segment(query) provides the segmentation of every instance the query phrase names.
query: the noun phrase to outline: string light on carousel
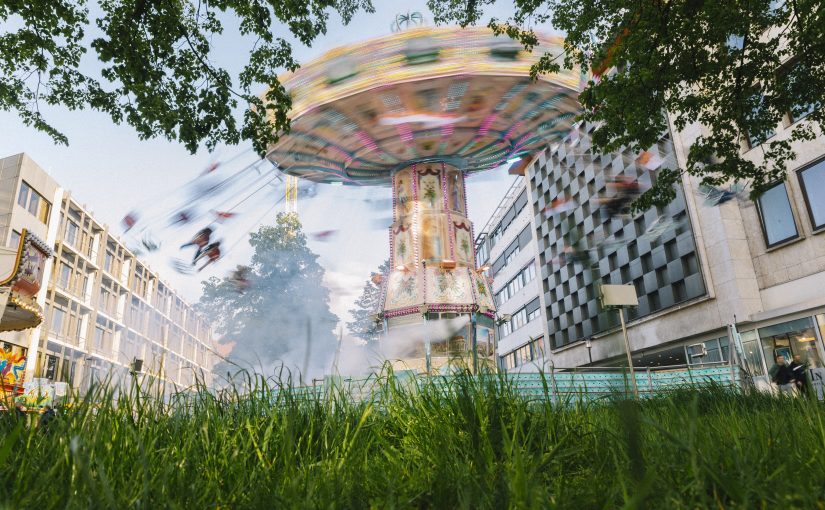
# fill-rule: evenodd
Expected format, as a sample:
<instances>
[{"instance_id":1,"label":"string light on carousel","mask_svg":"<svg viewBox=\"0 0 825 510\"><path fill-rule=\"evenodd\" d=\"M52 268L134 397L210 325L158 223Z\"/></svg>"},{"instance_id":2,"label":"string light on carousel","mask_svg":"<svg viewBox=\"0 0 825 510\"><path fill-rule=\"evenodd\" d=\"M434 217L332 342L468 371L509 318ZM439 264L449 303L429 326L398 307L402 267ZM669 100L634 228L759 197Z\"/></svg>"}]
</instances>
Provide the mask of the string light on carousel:
<instances>
[{"instance_id":1,"label":"string light on carousel","mask_svg":"<svg viewBox=\"0 0 825 510\"><path fill-rule=\"evenodd\" d=\"M291 130L269 147L268 157L288 174L321 183L387 187L392 196L393 222L389 229L391 269L381 280L381 309L372 317L384 330L379 344L385 356L398 368L431 374L446 371L459 364L478 370L482 365L495 367L496 311L488 278L477 268L472 223L468 220L465 177L526 159L555 138L566 136L579 109L577 98L580 76L576 69L530 79L530 69L545 52L555 56L563 52L563 39L543 36L532 53L508 38L495 36L488 28L425 28L419 12L397 16L391 35L332 50L281 80L292 96Z\"/></svg>"}]
</instances>

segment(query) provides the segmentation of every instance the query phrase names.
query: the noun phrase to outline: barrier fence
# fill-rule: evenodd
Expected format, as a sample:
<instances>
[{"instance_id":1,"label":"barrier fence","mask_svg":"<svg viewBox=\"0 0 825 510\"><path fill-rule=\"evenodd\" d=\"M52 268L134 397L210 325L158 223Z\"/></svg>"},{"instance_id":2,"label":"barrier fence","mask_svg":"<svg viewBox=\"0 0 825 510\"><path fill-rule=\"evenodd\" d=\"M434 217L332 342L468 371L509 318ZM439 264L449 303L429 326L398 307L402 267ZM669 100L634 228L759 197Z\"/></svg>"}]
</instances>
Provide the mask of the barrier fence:
<instances>
[{"instance_id":1,"label":"barrier fence","mask_svg":"<svg viewBox=\"0 0 825 510\"><path fill-rule=\"evenodd\" d=\"M553 403L574 400L594 400L614 395L632 395L630 375L625 369L598 368L556 369L545 372L517 372L463 376L474 378L479 382L487 381L511 388L515 394L530 399L550 399ZM724 363L696 366L685 365L653 368L635 368L634 373L640 397L644 398L677 388L711 386L734 388L741 388L743 380L738 366ZM309 399L322 399L333 392L347 396L357 401L376 399L384 387L377 376L361 379L329 377L312 386L294 387L289 389L294 398ZM427 384L448 390L454 383L456 375L423 376L407 371L398 371L393 374L394 383L413 391Z\"/></svg>"}]
</instances>

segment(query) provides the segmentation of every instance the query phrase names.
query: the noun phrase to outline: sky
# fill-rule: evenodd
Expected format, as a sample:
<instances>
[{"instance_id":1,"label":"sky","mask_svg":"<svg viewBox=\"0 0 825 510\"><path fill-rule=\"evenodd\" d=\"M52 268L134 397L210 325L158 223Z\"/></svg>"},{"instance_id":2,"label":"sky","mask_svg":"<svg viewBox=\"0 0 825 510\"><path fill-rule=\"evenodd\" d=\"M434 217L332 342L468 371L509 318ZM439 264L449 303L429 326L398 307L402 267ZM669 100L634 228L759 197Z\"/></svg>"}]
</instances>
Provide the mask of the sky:
<instances>
[{"instance_id":1,"label":"sky","mask_svg":"<svg viewBox=\"0 0 825 510\"><path fill-rule=\"evenodd\" d=\"M50 122L69 137L69 146L55 145L49 137L25 125L12 113L0 111L0 158L24 151L98 218L118 233L120 218L133 209L158 210L158 204L186 198L171 192L200 174L210 162L227 160L240 154L227 168L237 168L256 159L247 146L219 147L211 155L205 148L192 155L180 144L160 139L141 140L129 125L114 125L106 115L92 111L69 111L58 108L43 109ZM331 309L344 323L349 319L348 312L369 275L390 255L387 230L375 228L375 218L391 216L364 205L364 198L390 198L389 188L354 188L319 185L316 196L299 199L298 210L306 232L337 231L322 242L310 238L309 245L326 271L325 282L331 292ZM225 276L235 265L246 263L252 254L245 240L247 232L256 230L260 224L272 223L281 205L266 213L283 194L280 189L266 188L254 197L244 215L228 227L224 246L233 246L219 264L195 275L180 275L170 266L170 258L192 256L177 253L178 239L188 236L187 232L157 232L158 238L163 242L161 250L144 258L157 273L192 304L200 297L200 281L211 276ZM402 10L396 2L377 0L375 14L359 13L347 27L331 17L328 32L309 48L295 43L295 55L299 62L306 62L337 46L391 33L390 26L396 14L419 10L432 25L425 0L406 1ZM500 201L514 179L501 168L467 180L470 219L475 223L478 232ZM216 45L215 62L231 70L246 59L236 57L248 53L251 43L227 26L226 34ZM506 18L512 6L504 3L489 10L487 17Z\"/></svg>"}]
</instances>

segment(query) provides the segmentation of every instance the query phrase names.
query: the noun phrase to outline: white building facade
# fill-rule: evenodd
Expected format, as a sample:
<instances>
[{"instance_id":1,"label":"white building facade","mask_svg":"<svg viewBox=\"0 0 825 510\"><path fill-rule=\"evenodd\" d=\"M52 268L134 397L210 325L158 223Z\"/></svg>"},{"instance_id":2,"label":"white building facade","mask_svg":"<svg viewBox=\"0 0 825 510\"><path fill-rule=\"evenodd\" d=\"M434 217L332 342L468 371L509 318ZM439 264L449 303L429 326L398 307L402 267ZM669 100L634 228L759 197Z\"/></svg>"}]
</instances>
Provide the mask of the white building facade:
<instances>
[{"instance_id":1,"label":"white building facade","mask_svg":"<svg viewBox=\"0 0 825 510\"><path fill-rule=\"evenodd\" d=\"M493 214L476 239L477 267L487 267L487 273L493 280L492 286L498 314L498 334L497 355L499 368L511 371L536 371L544 365L545 333L541 316L543 308L537 272L536 247L534 233L533 217L530 210L525 178L517 176Z\"/></svg>"},{"instance_id":2,"label":"white building facade","mask_svg":"<svg viewBox=\"0 0 825 510\"><path fill-rule=\"evenodd\" d=\"M23 228L31 230L54 248L54 257L47 264L38 300L43 308L44 321L38 328L2 335L3 347L26 355L26 379L37 377L65 383L80 390L110 377L117 383L137 372L144 377L167 383L169 387L188 387L197 379L212 384L212 368L218 360L209 324L166 283L148 267L82 205L52 179L24 153L1 159L2 181L0 185L0 238L7 246L16 243Z\"/></svg>"}]
</instances>

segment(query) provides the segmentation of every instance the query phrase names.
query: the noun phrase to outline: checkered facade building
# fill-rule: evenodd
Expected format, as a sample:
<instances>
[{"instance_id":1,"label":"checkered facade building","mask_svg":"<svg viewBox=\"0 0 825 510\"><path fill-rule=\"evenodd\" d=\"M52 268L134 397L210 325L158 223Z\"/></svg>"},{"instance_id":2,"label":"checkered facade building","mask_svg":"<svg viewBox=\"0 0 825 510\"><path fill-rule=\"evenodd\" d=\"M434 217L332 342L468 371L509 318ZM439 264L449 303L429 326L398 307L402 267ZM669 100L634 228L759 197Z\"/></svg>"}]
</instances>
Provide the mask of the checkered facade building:
<instances>
[{"instance_id":1,"label":"checkered facade building","mask_svg":"<svg viewBox=\"0 0 825 510\"><path fill-rule=\"evenodd\" d=\"M598 335L619 325L617 313L604 310L599 305L597 284L634 284L640 305L628 311L628 319L632 321L705 295L706 291L681 185L677 189L677 198L664 208L652 208L645 212L610 218L594 200L607 194L606 183L611 176L622 175L638 178L641 184L651 184L656 175L636 162L637 154L627 150L606 155L591 151L589 134L594 126L583 125L561 142L545 149L526 170L535 222L550 348L557 349L573 342ZM558 260L570 238L570 231L590 250L590 264ZM674 168L676 164L673 142L668 132L650 149L663 160L661 168ZM551 216L545 214L544 209L556 199L570 197L579 205L574 210ZM658 237L644 234L667 218L680 218L679 223Z\"/></svg>"}]
</instances>

